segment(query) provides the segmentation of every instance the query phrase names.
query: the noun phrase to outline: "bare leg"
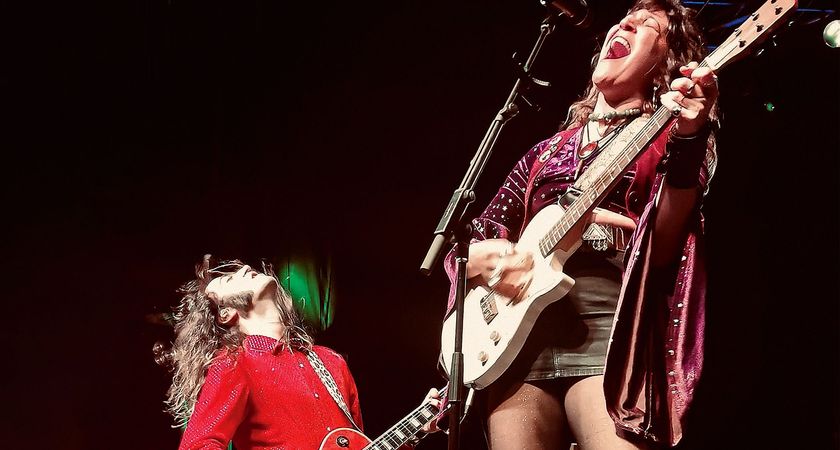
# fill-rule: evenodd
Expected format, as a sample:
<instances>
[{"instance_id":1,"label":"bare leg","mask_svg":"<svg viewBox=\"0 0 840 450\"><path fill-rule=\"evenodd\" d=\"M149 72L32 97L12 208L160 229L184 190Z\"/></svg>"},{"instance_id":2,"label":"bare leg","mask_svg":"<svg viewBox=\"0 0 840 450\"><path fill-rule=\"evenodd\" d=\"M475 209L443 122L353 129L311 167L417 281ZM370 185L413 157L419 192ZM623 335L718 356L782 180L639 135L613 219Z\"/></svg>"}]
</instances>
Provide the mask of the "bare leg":
<instances>
[{"instance_id":1,"label":"bare leg","mask_svg":"<svg viewBox=\"0 0 840 450\"><path fill-rule=\"evenodd\" d=\"M603 389L603 376L591 376L574 383L568 390L565 397L565 409L568 422L579 446L580 450L643 450L648 448L642 443L633 443L623 439L616 434L615 426L606 409L606 404Z\"/></svg>"},{"instance_id":2,"label":"bare leg","mask_svg":"<svg viewBox=\"0 0 840 450\"><path fill-rule=\"evenodd\" d=\"M539 383L518 383L508 386L500 386L494 390L492 386L488 389L486 408L486 426L489 450L569 449L569 435L562 404L562 390L552 388L552 384L563 385L558 379Z\"/></svg>"}]
</instances>

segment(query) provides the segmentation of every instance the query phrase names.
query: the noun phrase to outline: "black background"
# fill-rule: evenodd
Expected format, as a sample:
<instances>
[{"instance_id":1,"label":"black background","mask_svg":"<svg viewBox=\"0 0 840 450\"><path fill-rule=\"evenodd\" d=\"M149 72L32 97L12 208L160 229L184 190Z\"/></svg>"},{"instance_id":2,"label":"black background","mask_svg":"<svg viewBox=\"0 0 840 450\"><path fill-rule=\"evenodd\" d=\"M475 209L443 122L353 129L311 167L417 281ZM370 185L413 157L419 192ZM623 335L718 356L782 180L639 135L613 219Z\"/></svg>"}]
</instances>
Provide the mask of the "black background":
<instances>
[{"instance_id":1,"label":"black background","mask_svg":"<svg viewBox=\"0 0 840 450\"><path fill-rule=\"evenodd\" d=\"M206 252L227 257L278 259L294 249L308 248L333 257L339 305L335 325L318 339L346 355L359 386L368 434L377 436L416 405L430 386L443 384L435 370L439 330L448 284L440 270L428 279L417 271L440 215L485 130L513 84L510 55L529 51L543 13L536 1L304 2L149 1L3 5L2 72L4 221L6 388L2 435L9 448L138 449L175 448L179 438L161 404L169 381L167 372L154 364L150 346L170 333L145 319L176 304L175 288L191 276L193 264ZM838 117L840 53L822 44L822 22L808 25L804 15L768 51L721 74L723 129L719 138L720 165L706 203L710 274L706 372L682 448L838 448ZM594 32L560 28L547 45L535 70L559 87L534 95L544 110L524 112L506 128L478 188L477 215L514 162L534 143L552 134L585 83L597 33L619 18L630 2L601 2ZM710 27L731 11L710 8L700 16ZM464 448L481 448L480 436L468 429ZM436 435L424 447L445 449L445 437Z\"/></svg>"}]
</instances>

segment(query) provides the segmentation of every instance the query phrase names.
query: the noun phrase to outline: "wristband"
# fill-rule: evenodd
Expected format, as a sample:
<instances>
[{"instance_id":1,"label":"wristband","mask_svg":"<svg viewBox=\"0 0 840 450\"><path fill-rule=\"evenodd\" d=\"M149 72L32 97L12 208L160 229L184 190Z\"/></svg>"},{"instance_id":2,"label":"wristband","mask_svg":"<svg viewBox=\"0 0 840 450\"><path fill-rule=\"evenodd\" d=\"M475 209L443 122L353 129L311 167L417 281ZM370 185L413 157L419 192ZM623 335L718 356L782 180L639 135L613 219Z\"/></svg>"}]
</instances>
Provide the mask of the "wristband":
<instances>
[{"instance_id":1,"label":"wristband","mask_svg":"<svg viewBox=\"0 0 840 450\"><path fill-rule=\"evenodd\" d=\"M667 158L665 162L665 182L674 188L692 188L698 185L700 169L705 160L708 138L711 132L710 127L706 126L698 134L687 137L672 135L667 145Z\"/></svg>"}]
</instances>

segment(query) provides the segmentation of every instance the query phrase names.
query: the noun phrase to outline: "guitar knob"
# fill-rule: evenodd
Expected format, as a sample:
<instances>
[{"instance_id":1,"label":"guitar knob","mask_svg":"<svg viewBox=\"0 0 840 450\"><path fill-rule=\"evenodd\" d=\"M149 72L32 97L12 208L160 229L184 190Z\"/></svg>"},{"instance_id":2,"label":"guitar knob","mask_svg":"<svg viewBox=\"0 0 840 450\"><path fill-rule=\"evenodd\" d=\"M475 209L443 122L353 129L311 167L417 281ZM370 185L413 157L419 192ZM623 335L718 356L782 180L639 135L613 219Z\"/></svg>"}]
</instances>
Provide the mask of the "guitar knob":
<instances>
[{"instance_id":1,"label":"guitar knob","mask_svg":"<svg viewBox=\"0 0 840 450\"><path fill-rule=\"evenodd\" d=\"M500 333L497 331L495 330L490 333L489 338L495 343L493 344L498 344L501 338Z\"/></svg>"},{"instance_id":2,"label":"guitar knob","mask_svg":"<svg viewBox=\"0 0 840 450\"><path fill-rule=\"evenodd\" d=\"M489 358L489 356L486 352L482 351L481 350L478 354L478 360L483 364L487 362Z\"/></svg>"},{"instance_id":3,"label":"guitar knob","mask_svg":"<svg viewBox=\"0 0 840 450\"><path fill-rule=\"evenodd\" d=\"M350 442L348 438L344 436L341 436L337 438L336 442L339 447L345 448L349 447Z\"/></svg>"}]
</instances>

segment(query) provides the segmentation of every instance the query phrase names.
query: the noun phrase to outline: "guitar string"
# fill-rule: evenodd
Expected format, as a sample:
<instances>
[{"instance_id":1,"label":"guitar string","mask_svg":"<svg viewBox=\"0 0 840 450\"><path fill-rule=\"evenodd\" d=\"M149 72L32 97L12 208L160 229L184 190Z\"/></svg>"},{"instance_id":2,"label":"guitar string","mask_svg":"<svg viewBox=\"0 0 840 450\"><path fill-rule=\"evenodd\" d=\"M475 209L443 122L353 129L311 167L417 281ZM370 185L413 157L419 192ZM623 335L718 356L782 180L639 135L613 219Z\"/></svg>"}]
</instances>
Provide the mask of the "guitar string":
<instances>
[{"instance_id":1,"label":"guitar string","mask_svg":"<svg viewBox=\"0 0 840 450\"><path fill-rule=\"evenodd\" d=\"M541 239L539 245L544 257L552 249L546 249L549 245L553 248L559 242L558 238L563 235L577 223L579 217L570 225L568 225L570 215L566 215L553 227L545 238ZM622 157L626 159L629 157L629 153L633 153L633 150L627 151L633 147L629 144L638 145L641 137L648 134L653 127L648 125L656 121L657 116L665 116L664 111L666 111L669 116L671 112L664 107L660 107L651 117L652 121L647 124L634 136L629 141L624 150L621 151L612 162L608 164L609 172L619 168L615 163ZM608 171L606 170L596 177L592 184L596 191L599 186L604 188L591 203L594 203L601 194L607 190L608 186L603 186ZM579 200L583 198L588 199L591 195L591 191L589 195L581 195L570 205L567 211L572 211L580 215L586 211L579 211L581 204ZM567 229L561 233L556 233L561 227ZM634 151L637 153L642 149L638 149ZM645 137L649 140L652 137ZM665 123L657 125L663 126ZM617 179L617 175L613 180ZM585 209L589 208L590 204ZM552 241L555 240L551 246Z\"/></svg>"},{"instance_id":2,"label":"guitar string","mask_svg":"<svg viewBox=\"0 0 840 450\"><path fill-rule=\"evenodd\" d=\"M738 35L733 33L724 43L717 47L698 64L698 67L702 67L711 68L710 61L719 57L718 53L724 53L721 57L721 59L725 59L729 58L731 53L741 46L742 42L746 42L738 39ZM556 226L551 229L549 236L540 240L540 249L544 257L551 250L565 233L575 225L573 224L569 225L564 223L563 226L566 230L559 233L556 232L560 228ZM610 187L603 185L606 177L606 171L593 181L593 185L595 188L602 187L603 191L599 192L597 198ZM766 34L778 20L782 15L777 11L777 19L770 24L770 28L765 25L766 30L760 34ZM648 134L644 129L637 134L639 135L632 137L630 143L637 144L637 138L643 134ZM560 225L564 222L568 222L568 216L564 216L557 225ZM610 165L611 172L613 168L617 168L614 163L619 159L616 157ZM659 112L664 110L664 107L660 107L653 115L654 118ZM623 151L617 156L626 158L628 155ZM576 207L577 200L571 204L568 210ZM549 246L550 241L557 239L549 249L543 248ZM659 128L663 128L666 122L660 125ZM760 15L760 10L756 12L756 16ZM718 61L717 65L720 66L721 61ZM579 198L586 198L582 194ZM574 211L576 212L582 215L579 211ZM591 204L586 207L587 210ZM552 239L547 239L548 237L552 237ZM626 148L630 148L629 144ZM592 203L596 202L592 199ZM556 234L559 236L551 236ZM667 114L670 115L670 110ZM580 219L578 218L575 223Z\"/></svg>"},{"instance_id":3,"label":"guitar string","mask_svg":"<svg viewBox=\"0 0 840 450\"><path fill-rule=\"evenodd\" d=\"M427 403L417 408L407 416L388 430L379 438L374 441L362 450L375 449L374 445L378 445L383 442L392 445L397 446L401 445L420 430L426 424L431 421L424 416L423 412L431 413L433 418L436 413L436 408L432 405ZM405 436L404 440L398 436L396 441L391 441L391 436L399 429ZM412 419L418 421L422 425L413 430L408 425ZM424 420L416 420L420 418Z\"/></svg>"}]
</instances>

